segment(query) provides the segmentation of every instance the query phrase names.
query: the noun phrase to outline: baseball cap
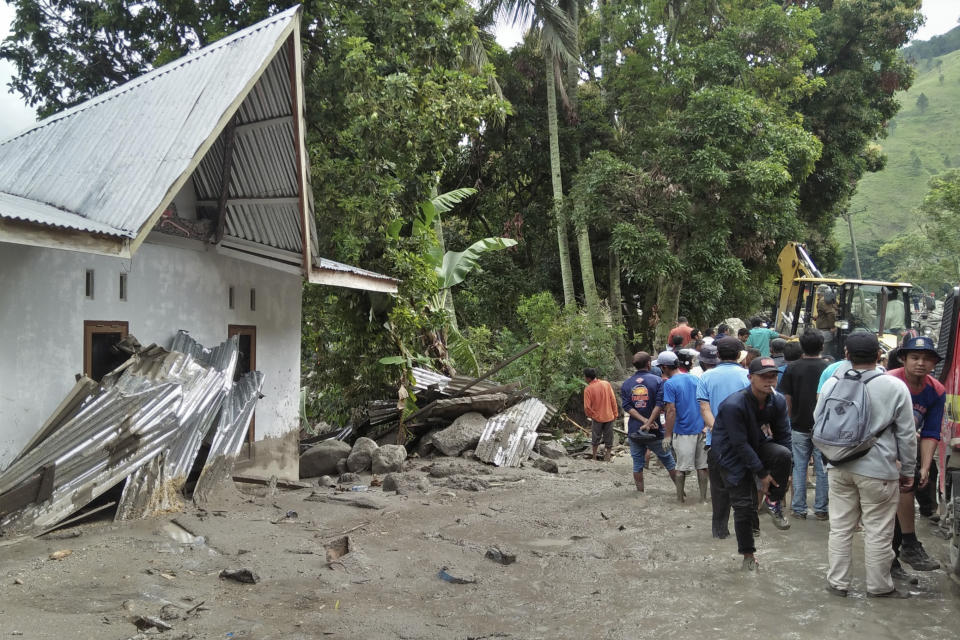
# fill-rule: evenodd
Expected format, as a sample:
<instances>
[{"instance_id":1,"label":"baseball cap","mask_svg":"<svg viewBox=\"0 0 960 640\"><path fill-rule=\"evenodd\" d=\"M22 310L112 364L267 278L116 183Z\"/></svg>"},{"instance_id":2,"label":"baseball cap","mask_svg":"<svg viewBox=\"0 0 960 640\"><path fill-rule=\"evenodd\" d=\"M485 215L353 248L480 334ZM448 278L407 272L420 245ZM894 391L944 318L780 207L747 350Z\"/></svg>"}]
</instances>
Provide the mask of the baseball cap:
<instances>
[{"instance_id":1,"label":"baseball cap","mask_svg":"<svg viewBox=\"0 0 960 640\"><path fill-rule=\"evenodd\" d=\"M743 344L735 337L726 337L714 342L718 353L719 357L725 360L732 360L736 359L743 348Z\"/></svg>"},{"instance_id":2,"label":"baseball cap","mask_svg":"<svg viewBox=\"0 0 960 640\"><path fill-rule=\"evenodd\" d=\"M699 362L703 364L719 364L719 356L717 347L712 344L702 346L699 355Z\"/></svg>"},{"instance_id":3,"label":"baseball cap","mask_svg":"<svg viewBox=\"0 0 960 640\"><path fill-rule=\"evenodd\" d=\"M861 332L853 332L845 338L845 347L851 355L866 356L875 356L879 350L879 342L876 335L866 331Z\"/></svg>"},{"instance_id":4,"label":"baseball cap","mask_svg":"<svg viewBox=\"0 0 960 640\"><path fill-rule=\"evenodd\" d=\"M653 363L656 366L660 366L677 367L679 360L677 354L671 351L662 351Z\"/></svg>"},{"instance_id":5,"label":"baseball cap","mask_svg":"<svg viewBox=\"0 0 960 640\"><path fill-rule=\"evenodd\" d=\"M906 341L900 348L900 353L912 352L926 352L930 353L936 357L938 361L942 359L934 347L932 339L927 336L916 336Z\"/></svg>"},{"instance_id":6,"label":"baseball cap","mask_svg":"<svg viewBox=\"0 0 960 640\"><path fill-rule=\"evenodd\" d=\"M778 368L775 361L769 357L759 357L752 360L749 366L749 374L753 375L756 374L763 374L773 372L778 372Z\"/></svg>"}]
</instances>

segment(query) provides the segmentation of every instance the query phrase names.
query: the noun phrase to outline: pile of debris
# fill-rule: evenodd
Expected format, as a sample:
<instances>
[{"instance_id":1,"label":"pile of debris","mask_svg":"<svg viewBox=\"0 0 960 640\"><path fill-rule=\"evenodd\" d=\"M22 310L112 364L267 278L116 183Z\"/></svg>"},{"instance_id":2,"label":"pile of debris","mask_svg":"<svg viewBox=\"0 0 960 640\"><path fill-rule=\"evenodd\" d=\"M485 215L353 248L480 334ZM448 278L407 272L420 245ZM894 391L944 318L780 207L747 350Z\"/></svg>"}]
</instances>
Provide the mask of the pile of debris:
<instances>
[{"instance_id":1,"label":"pile of debris","mask_svg":"<svg viewBox=\"0 0 960 640\"><path fill-rule=\"evenodd\" d=\"M180 508L182 492L206 437L211 444L193 494L196 500L232 474L233 463L242 446L263 382L263 374L253 370L234 382L239 350L236 336L213 349L206 349L181 330L169 350L153 345L143 348L132 338L124 343L130 358L98 383L83 376L49 419L0 476L0 527L5 532L42 532L56 526L106 492L124 482L116 513L117 520L140 518L160 511Z\"/></svg>"},{"instance_id":2,"label":"pile of debris","mask_svg":"<svg viewBox=\"0 0 960 640\"><path fill-rule=\"evenodd\" d=\"M546 429L558 415L556 409L534 397L516 384L501 384L486 380L493 372L480 378L457 376L451 378L423 368L414 368L417 410L405 417L396 403L384 402L371 403L364 421L327 436L301 441L300 477L305 478L371 470L374 474L399 472L408 452L424 457L434 451L447 456L466 455L497 466L516 467L530 457L538 438L538 430ZM355 440L354 447L347 443Z\"/></svg>"}]
</instances>

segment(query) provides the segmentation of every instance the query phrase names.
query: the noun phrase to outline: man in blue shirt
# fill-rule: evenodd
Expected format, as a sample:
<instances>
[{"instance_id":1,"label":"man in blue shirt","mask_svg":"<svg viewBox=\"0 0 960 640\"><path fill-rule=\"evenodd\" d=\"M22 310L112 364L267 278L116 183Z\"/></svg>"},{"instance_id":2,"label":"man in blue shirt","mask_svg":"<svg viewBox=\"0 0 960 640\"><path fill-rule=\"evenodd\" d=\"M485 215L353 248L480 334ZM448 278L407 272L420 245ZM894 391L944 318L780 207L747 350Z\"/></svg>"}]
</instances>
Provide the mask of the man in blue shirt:
<instances>
[{"instance_id":1,"label":"man in blue shirt","mask_svg":"<svg viewBox=\"0 0 960 640\"><path fill-rule=\"evenodd\" d=\"M755 570L758 564L755 558L754 533L756 522L756 507L755 498L758 488L764 495L763 506L770 514L775 527L787 530L790 526L782 511L782 502L792 470L791 435L785 398L775 392L778 371L775 362L770 357L759 357L752 361L749 368L749 387L730 395L721 405L714 424L713 443L720 469L721 478L729 492L734 514L734 525L739 551L744 557L742 566L744 570Z\"/></svg>"},{"instance_id":2,"label":"man in blue shirt","mask_svg":"<svg viewBox=\"0 0 960 640\"><path fill-rule=\"evenodd\" d=\"M731 394L749 386L747 371L738 364L737 360L743 346L739 340L730 336L714 341L720 361L714 368L707 371L699 378L696 396L700 406L701 415L704 422L705 443L708 453L709 480L712 506L712 535L716 538L723 539L729 536L728 524L730 511L729 497L719 474L719 469L714 452L711 447L715 416L721 403Z\"/></svg>"},{"instance_id":3,"label":"man in blue shirt","mask_svg":"<svg viewBox=\"0 0 960 640\"><path fill-rule=\"evenodd\" d=\"M682 503L685 497L684 488L686 475L696 471L701 502L705 502L708 484L707 455L705 448L704 424L696 397L698 378L680 370L677 354L670 352L663 352L657 358L666 379L663 386L663 397L665 420L664 447L669 448L672 443L677 465L677 475L675 479L678 501Z\"/></svg>"},{"instance_id":4,"label":"man in blue shirt","mask_svg":"<svg viewBox=\"0 0 960 640\"><path fill-rule=\"evenodd\" d=\"M628 440L633 461L633 474L637 492L644 492L643 470L647 448L656 454L673 479L677 476L673 455L663 445L663 430L659 421L663 399L662 379L650 373L651 355L641 350L633 356L633 364L637 372L625 381L621 388L622 407L629 416L628 425ZM635 438L641 436L641 432L651 440L646 443L637 442Z\"/></svg>"}]
</instances>

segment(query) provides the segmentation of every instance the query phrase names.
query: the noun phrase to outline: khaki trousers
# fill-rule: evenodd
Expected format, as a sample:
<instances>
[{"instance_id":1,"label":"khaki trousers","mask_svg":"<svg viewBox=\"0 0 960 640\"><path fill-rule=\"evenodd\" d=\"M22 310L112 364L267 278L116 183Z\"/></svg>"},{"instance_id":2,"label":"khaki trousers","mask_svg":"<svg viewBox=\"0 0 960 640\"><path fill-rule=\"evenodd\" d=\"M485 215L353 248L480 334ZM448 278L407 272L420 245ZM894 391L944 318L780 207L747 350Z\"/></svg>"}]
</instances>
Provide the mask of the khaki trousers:
<instances>
[{"instance_id":1,"label":"khaki trousers","mask_svg":"<svg viewBox=\"0 0 960 640\"><path fill-rule=\"evenodd\" d=\"M839 468L832 468L828 470L829 486L829 514L830 518L828 583L835 588L845 590L850 588L851 576L853 536L858 522L862 520L864 535L864 547L867 591L871 593L886 593L894 589L890 571L894 556L891 544L899 496L899 485L897 480L880 480L845 471Z\"/></svg>"}]
</instances>

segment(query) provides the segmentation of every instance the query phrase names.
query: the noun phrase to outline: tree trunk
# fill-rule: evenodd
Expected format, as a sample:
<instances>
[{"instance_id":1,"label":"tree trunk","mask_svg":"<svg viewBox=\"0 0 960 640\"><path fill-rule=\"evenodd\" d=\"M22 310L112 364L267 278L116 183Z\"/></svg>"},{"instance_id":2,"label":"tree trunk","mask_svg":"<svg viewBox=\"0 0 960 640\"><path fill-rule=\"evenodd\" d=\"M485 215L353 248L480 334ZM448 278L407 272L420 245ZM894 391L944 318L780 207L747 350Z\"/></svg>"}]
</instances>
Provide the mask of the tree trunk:
<instances>
[{"instance_id":1,"label":"tree trunk","mask_svg":"<svg viewBox=\"0 0 960 640\"><path fill-rule=\"evenodd\" d=\"M601 93L606 113L611 125L616 130L617 126L616 117L616 95L612 80L613 70L616 65L616 49L612 39L610 26L611 22L609 0L602 0L600 9L601 13L601 51L600 55L601 67Z\"/></svg>"},{"instance_id":2,"label":"tree trunk","mask_svg":"<svg viewBox=\"0 0 960 640\"><path fill-rule=\"evenodd\" d=\"M551 175L553 191L553 210L556 222L564 302L566 308L571 309L576 307L575 295L572 274L572 270L566 221L562 210L563 198L558 131L558 120L553 56L550 52L544 51L545 59L550 157Z\"/></svg>"},{"instance_id":3,"label":"tree trunk","mask_svg":"<svg viewBox=\"0 0 960 640\"><path fill-rule=\"evenodd\" d=\"M592 253L588 229L586 225L581 223L576 225L576 231L585 302L588 309L592 312L597 312L599 308L599 300L592 260Z\"/></svg>"},{"instance_id":4,"label":"tree trunk","mask_svg":"<svg viewBox=\"0 0 960 640\"><path fill-rule=\"evenodd\" d=\"M615 251L611 248L609 252L609 303L613 324L619 331L616 339L615 350L619 365L625 370L627 365L625 344L623 335L624 327L624 320L622 312L622 299L620 281L620 261Z\"/></svg>"},{"instance_id":5,"label":"tree trunk","mask_svg":"<svg viewBox=\"0 0 960 640\"><path fill-rule=\"evenodd\" d=\"M599 310L599 299L592 259L592 251L589 234L589 229L586 222L575 222L575 230L577 238L579 261L585 301L587 307L592 313ZM568 3L567 14L574 28L578 51L572 52L574 60L567 60L567 93L573 118L578 118L578 99L577 95L579 79L579 4L578 0L573 0ZM580 149L579 140L575 138L573 142L574 161L573 166L575 170L580 162Z\"/></svg>"},{"instance_id":6,"label":"tree trunk","mask_svg":"<svg viewBox=\"0 0 960 640\"><path fill-rule=\"evenodd\" d=\"M654 341L654 350L662 349L666 346L669 333L673 326L678 314L679 303L682 281L680 274L660 276L658 281L657 296L657 307L659 318L656 329Z\"/></svg>"}]
</instances>

